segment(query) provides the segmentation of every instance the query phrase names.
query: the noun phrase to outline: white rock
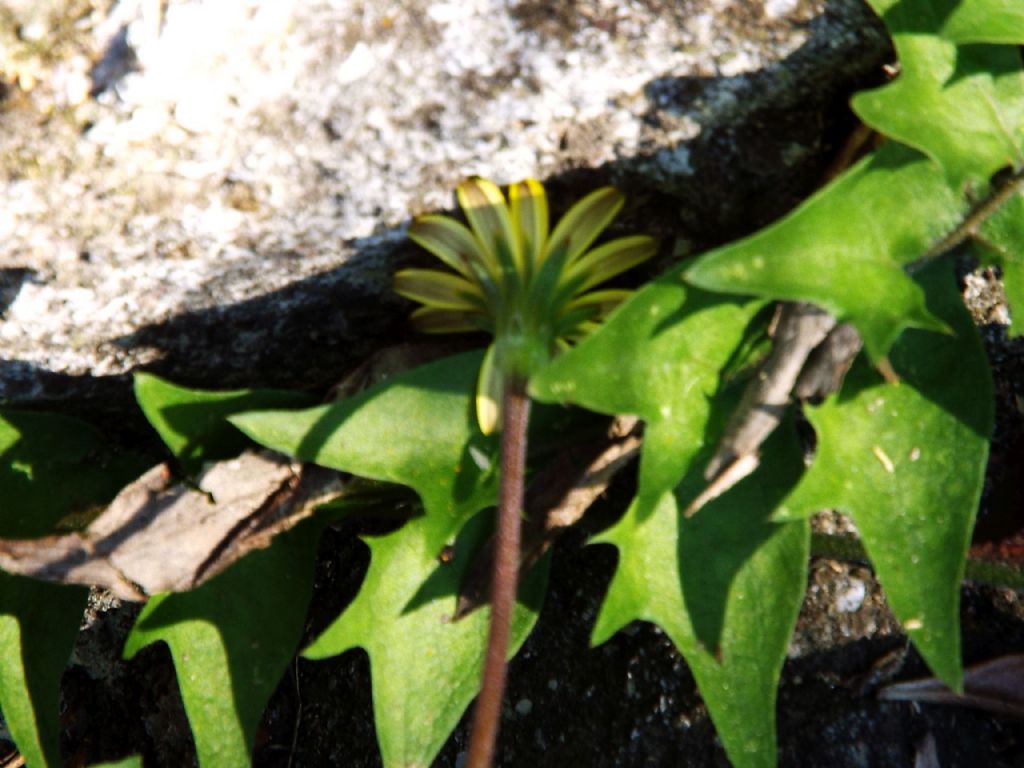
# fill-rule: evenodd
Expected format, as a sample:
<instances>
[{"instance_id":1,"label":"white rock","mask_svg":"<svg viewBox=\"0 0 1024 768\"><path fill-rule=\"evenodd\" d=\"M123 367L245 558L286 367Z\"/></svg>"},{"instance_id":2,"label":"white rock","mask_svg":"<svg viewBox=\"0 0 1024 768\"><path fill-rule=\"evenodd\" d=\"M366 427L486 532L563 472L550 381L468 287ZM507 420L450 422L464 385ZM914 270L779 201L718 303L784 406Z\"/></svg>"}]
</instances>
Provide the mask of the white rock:
<instances>
[{"instance_id":1,"label":"white rock","mask_svg":"<svg viewBox=\"0 0 1024 768\"><path fill-rule=\"evenodd\" d=\"M764 12L766 17L771 18L777 18L785 16L795 10L799 4L799 0L765 0L764 5Z\"/></svg>"},{"instance_id":2,"label":"white rock","mask_svg":"<svg viewBox=\"0 0 1024 768\"><path fill-rule=\"evenodd\" d=\"M363 78L371 72L376 64L376 59L371 50L363 41L359 41L348 56L337 69L336 76L337 83L345 84L352 83Z\"/></svg>"},{"instance_id":3,"label":"white rock","mask_svg":"<svg viewBox=\"0 0 1024 768\"><path fill-rule=\"evenodd\" d=\"M835 603L837 610L844 613L851 613L857 611L863 603L866 596L866 585L861 579L852 579L845 589L836 596Z\"/></svg>"}]
</instances>

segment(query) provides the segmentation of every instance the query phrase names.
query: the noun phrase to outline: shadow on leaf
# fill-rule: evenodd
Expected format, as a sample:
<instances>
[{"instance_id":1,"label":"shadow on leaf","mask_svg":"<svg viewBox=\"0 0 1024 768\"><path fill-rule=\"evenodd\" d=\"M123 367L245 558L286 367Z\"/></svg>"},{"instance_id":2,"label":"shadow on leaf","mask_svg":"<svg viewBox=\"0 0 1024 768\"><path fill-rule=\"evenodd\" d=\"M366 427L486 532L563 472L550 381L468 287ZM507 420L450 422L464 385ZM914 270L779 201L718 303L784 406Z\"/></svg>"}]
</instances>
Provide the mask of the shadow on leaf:
<instances>
[{"instance_id":1,"label":"shadow on leaf","mask_svg":"<svg viewBox=\"0 0 1024 768\"><path fill-rule=\"evenodd\" d=\"M783 424L765 446L763 462L756 472L704 507L694 517L680 520L678 551L680 576L684 598L698 642L716 655L720 647L730 589L738 573L760 547L783 527L767 521L770 513L796 483L802 471L801 451L791 421ZM698 461L675 493L682 507L704 487L703 463Z\"/></svg>"}]
</instances>

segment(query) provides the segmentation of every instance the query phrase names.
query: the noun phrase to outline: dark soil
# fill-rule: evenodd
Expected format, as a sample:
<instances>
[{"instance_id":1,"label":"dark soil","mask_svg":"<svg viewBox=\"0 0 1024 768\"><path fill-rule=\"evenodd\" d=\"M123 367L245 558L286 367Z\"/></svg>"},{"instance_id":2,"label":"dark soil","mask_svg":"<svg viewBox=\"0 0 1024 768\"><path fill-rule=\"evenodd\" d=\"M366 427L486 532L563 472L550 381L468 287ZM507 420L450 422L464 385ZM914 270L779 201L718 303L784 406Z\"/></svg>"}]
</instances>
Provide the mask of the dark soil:
<instances>
[{"instance_id":1,"label":"dark soil","mask_svg":"<svg viewBox=\"0 0 1024 768\"><path fill-rule=\"evenodd\" d=\"M598 648L589 648L589 632L615 564L615 549L605 546L584 547L582 532L569 534L556 548L550 590L538 625L511 667L499 752L501 765L674 766L725 766L729 764L686 665L667 637L654 625L635 623ZM929 675L925 666L900 632L868 567L815 557L810 564L807 594L782 677L777 713L780 766L909 766L931 738L941 766L1024 766L1024 722L962 707L879 701L875 693L884 683ZM141 752L147 766L188 766L196 762L169 655L162 645L150 647L131 662L118 661L118 649L136 611L127 605L104 612L101 605L93 625L81 636L79 656L89 663L70 667L64 678L64 741L69 766ZM359 768L380 765L373 722L369 666L364 653L356 651L325 661L297 660L273 697L258 734L254 765L265 768L344 765ZM1017 591L970 583L961 592L965 663L982 661L1024 649L1024 597ZM321 545L317 592L308 626L314 633L353 595L367 561L366 550L351 531L329 531ZM464 718L438 757L435 766L462 766L469 719Z\"/></svg>"}]
</instances>

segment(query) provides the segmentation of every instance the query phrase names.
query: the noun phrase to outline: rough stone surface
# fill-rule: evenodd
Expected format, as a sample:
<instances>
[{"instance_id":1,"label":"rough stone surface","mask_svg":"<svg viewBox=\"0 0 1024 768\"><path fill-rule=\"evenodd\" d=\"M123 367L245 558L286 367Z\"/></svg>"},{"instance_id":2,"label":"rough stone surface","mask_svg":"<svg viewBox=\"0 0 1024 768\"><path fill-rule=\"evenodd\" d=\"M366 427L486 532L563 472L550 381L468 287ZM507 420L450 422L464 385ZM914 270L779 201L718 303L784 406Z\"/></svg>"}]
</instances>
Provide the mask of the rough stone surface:
<instances>
[{"instance_id":1,"label":"rough stone surface","mask_svg":"<svg viewBox=\"0 0 1024 768\"><path fill-rule=\"evenodd\" d=\"M759 3L582 0L557 6L531 1L203 3L187 0L154 3L75 0L70 21L58 4L9 3L3 7L5 94L0 150L5 205L0 213L0 399L18 403L89 398L105 406L125 397L126 374L142 366L187 382L210 385L267 384L320 388L371 351L403 334L405 306L388 289L395 264L416 257L403 236L411 215L450 207L456 182L477 173L504 183L532 175L548 183L559 208L601 183L618 182L633 194L621 228L641 226L662 238L665 258L729 238L780 214L806 193L841 136L844 103L851 89L876 76L888 43L861 0Z\"/></svg>"}]
</instances>

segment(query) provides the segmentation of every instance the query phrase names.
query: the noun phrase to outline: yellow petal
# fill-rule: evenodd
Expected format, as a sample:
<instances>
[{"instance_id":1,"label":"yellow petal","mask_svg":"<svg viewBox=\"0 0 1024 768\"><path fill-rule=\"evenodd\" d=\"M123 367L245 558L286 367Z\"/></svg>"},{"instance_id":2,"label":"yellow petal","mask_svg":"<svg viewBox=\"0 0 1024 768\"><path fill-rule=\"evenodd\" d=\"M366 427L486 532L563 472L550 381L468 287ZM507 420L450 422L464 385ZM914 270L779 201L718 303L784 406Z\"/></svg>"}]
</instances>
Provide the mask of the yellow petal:
<instances>
[{"instance_id":1,"label":"yellow petal","mask_svg":"<svg viewBox=\"0 0 1024 768\"><path fill-rule=\"evenodd\" d=\"M590 194L573 206L557 224L544 250L544 259L561 250L566 250L566 263L570 264L584 252L613 219L624 203L624 195L612 187L604 187Z\"/></svg>"},{"instance_id":2,"label":"yellow petal","mask_svg":"<svg viewBox=\"0 0 1024 768\"><path fill-rule=\"evenodd\" d=\"M476 409L478 422L484 435L492 434L501 428L502 377L495 364L495 345L491 344L488 348L482 363L478 378L476 398Z\"/></svg>"},{"instance_id":3,"label":"yellow petal","mask_svg":"<svg viewBox=\"0 0 1024 768\"><path fill-rule=\"evenodd\" d=\"M411 239L465 277L475 279L469 264L472 260L487 265L487 258L481 251L479 245L473 235L465 226L449 217L437 215L428 215L417 218L409 227L408 234Z\"/></svg>"},{"instance_id":4,"label":"yellow petal","mask_svg":"<svg viewBox=\"0 0 1024 768\"><path fill-rule=\"evenodd\" d=\"M487 329L488 324L483 314L478 311L473 311L442 309L434 307L420 307L409 316L413 326L418 332L438 334L445 333L475 332Z\"/></svg>"},{"instance_id":5,"label":"yellow petal","mask_svg":"<svg viewBox=\"0 0 1024 768\"><path fill-rule=\"evenodd\" d=\"M394 277L394 290L400 295L433 307L458 310L483 310L485 307L479 287L460 276L435 270L417 269L406 269L396 273Z\"/></svg>"},{"instance_id":6,"label":"yellow petal","mask_svg":"<svg viewBox=\"0 0 1024 768\"><path fill-rule=\"evenodd\" d=\"M657 251L657 243L652 237L640 235L616 239L599 247L585 255L569 267L566 274L566 283L580 281L576 292L584 291L593 286L601 283L651 258Z\"/></svg>"},{"instance_id":7,"label":"yellow petal","mask_svg":"<svg viewBox=\"0 0 1024 768\"><path fill-rule=\"evenodd\" d=\"M493 182L477 177L461 182L457 189L458 200L483 251L494 268L515 273L522 270L522 256L518 240L514 232L508 207L500 190Z\"/></svg>"},{"instance_id":8,"label":"yellow petal","mask_svg":"<svg viewBox=\"0 0 1024 768\"><path fill-rule=\"evenodd\" d=\"M549 210L545 191L541 183L533 179L527 179L511 185L509 191L512 225L520 240L524 261L531 271L535 271L542 255L549 228Z\"/></svg>"}]
</instances>

